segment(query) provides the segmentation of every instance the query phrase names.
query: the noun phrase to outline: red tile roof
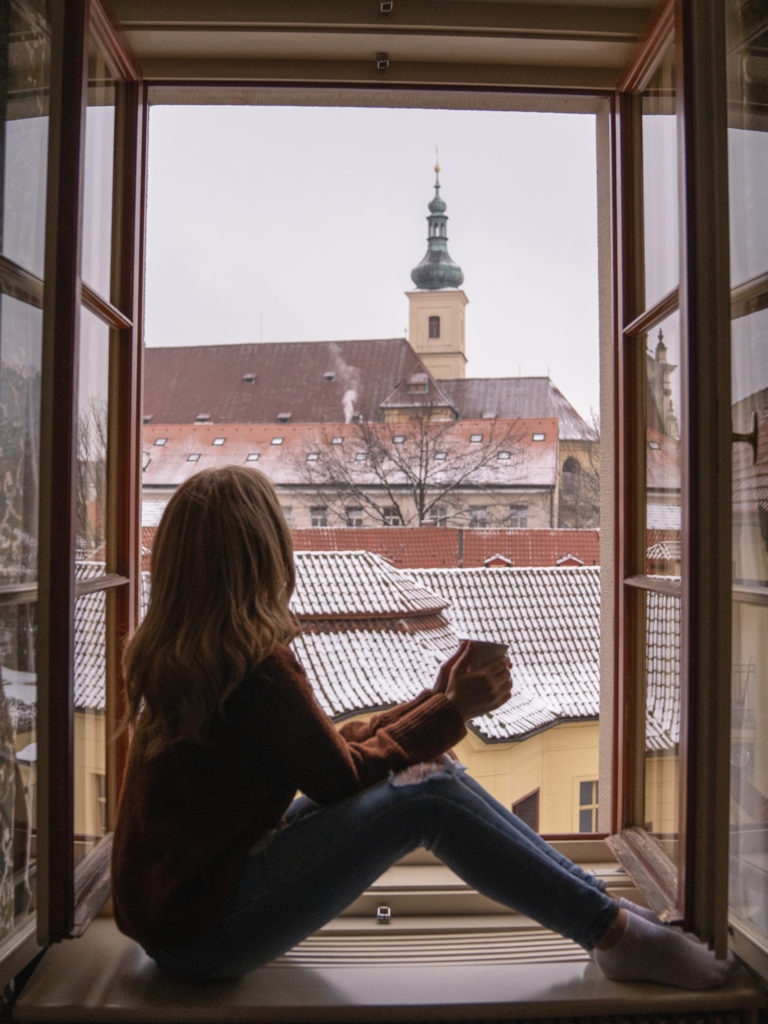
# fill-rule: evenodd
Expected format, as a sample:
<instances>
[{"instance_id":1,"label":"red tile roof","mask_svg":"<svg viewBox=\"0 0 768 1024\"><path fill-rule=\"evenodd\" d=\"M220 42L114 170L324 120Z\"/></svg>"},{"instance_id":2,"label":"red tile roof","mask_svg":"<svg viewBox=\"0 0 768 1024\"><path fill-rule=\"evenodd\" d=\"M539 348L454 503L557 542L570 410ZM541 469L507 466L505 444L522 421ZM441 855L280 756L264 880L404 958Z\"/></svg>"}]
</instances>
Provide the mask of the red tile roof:
<instances>
[{"instance_id":1,"label":"red tile roof","mask_svg":"<svg viewBox=\"0 0 768 1024\"><path fill-rule=\"evenodd\" d=\"M547 377L529 377L443 380L436 383L405 338L321 342L280 342L148 348L145 354L144 412L156 423L193 423L201 413L215 423L277 423L281 413L290 413L290 423L319 423L348 422L358 413L369 421L383 418L382 407L423 404L425 397L407 391L407 379L414 373L426 374L430 389L426 400L435 405L451 404L462 419L558 418L561 439L595 440L595 433Z\"/></svg>"},{"instance_id":2,"label":"red tile roof","mask_svg":"<svg viewBox=\"0 0 768 1024\"><path fill-rule=\"evenodd\" d=\"M462 529L424 526L419 528L398 527L293 529L292 533L295 550L322 551L366 550L383 556L399 568L428 568L483 567L488 559L500 555L516 567L553 566L564 556L576 556L586 565L599 565L599 529Z\"/></svg>"}]
</instances>

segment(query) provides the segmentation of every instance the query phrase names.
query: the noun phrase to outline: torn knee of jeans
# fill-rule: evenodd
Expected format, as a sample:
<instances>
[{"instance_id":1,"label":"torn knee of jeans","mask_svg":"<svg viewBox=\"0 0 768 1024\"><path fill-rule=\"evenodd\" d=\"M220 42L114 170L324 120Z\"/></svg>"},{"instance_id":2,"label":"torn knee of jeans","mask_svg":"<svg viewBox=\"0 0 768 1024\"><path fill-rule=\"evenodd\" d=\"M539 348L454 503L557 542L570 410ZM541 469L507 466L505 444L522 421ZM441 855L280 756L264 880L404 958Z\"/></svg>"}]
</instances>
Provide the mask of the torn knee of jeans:
<instances>
[{"instance_id":1,"label":"torn knee of jeans","mask_svg":"<svg viewBox=\"0 0 768 1024\"><path fill-rule=\"evenodd\" d=\"M421 783L437 776L442 777L464 770L464 766L459 761L447 754L443 754L438 760L413 764L398 772L391 772L389 778L390 783L396 787Z\"/></svg>"}]
</instances>

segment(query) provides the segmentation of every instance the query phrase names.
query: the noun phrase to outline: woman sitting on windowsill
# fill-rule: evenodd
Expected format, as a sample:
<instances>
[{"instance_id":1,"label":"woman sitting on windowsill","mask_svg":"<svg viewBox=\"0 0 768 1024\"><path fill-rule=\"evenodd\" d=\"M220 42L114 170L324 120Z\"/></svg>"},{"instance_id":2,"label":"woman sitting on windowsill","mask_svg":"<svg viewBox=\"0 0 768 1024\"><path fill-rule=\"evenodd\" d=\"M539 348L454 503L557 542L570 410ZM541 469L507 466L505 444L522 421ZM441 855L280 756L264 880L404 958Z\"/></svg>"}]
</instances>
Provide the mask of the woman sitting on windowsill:
<instances>
[{"instance_id":1,"label":"woman sitting on windowsill","mask_svg":"<svg viewBox=\"0 0 768 1024\"><path fill-rule=\"evenodd\" d=\"M197 473L173 493L157 532L152 558L152 596L147 616L127 646L124 663L130 721L135 728L113 846L113 896L116 921L162 968L195 980L236 977L278 956L341 912L395 861L416 847L425 846L475 889L583 945L608 977L704 988L724 983L732 967L680 932L662 926L648 911L606 895L603 884L560 855L465 773L445 752L465 734L465 721L503 705L511 691L509 660L501 656L478 670L471 669L471 645L464 644L441 668L434 686L366 723L345 723L338 731L318 705L307 678L287 645L298 631L288 605L294 585L291 538L271 482L256 470L230 467Z\"/></svg>"}]
</instances>

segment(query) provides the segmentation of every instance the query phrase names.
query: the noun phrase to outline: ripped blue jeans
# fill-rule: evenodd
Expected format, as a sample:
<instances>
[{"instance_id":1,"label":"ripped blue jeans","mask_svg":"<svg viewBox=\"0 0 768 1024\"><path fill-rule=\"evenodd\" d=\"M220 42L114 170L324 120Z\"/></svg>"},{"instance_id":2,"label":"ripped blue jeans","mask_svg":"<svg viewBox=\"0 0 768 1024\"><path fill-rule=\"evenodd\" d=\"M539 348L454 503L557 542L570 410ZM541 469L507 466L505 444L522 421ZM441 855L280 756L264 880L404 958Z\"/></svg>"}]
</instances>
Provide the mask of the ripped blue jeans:
<instances>
[{"instance_id":1,"label":"ripped blue jeans","mask_svg":"<svg viewBox=\"0 0 768 1024\"><path fill-rule=\"evenodd\" d=\"M296 798L286 816L288 823L251 852L226 916L215 931L194 942L169 949L146 949L162 967L188 978L217 979L237 977L284 952L334 918L403 855L418 847L426 847L468 884L489 897L576 941L587 949L592 948L615 920L619 905L605 894L603 884L554 850L447 757L440 765L416 766L329 806L319 806L305 797Z\"/></svg>"}]
</instances>

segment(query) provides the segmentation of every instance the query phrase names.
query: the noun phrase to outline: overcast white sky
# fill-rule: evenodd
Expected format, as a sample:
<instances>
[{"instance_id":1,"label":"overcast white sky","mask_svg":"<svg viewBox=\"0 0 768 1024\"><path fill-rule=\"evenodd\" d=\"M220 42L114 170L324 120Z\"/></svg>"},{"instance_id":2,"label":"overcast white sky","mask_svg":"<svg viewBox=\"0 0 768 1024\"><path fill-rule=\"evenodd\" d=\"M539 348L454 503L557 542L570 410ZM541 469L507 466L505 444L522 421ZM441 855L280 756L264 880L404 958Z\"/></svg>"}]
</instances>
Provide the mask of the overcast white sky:
<instances>
[{"instance_id":1,"label":"overcast white sky","mask_svg":"<svg viewBox=\"0 0 768 1024\"><path fill-rule=\"evenodd\" d=\"M548 375L585 417L598 407L598 325L595 140L593 116L480 111L262 107L174 107L153 107L150 114L149 185L145 337L148 345L217 344L268 341L357 339L407 336L410 272L426 252L427 204L433 195L435 147L439 147L441 193L447 204L449 253L464 271L467 307L467 377Z\"/></svg>"}]
</instances>

